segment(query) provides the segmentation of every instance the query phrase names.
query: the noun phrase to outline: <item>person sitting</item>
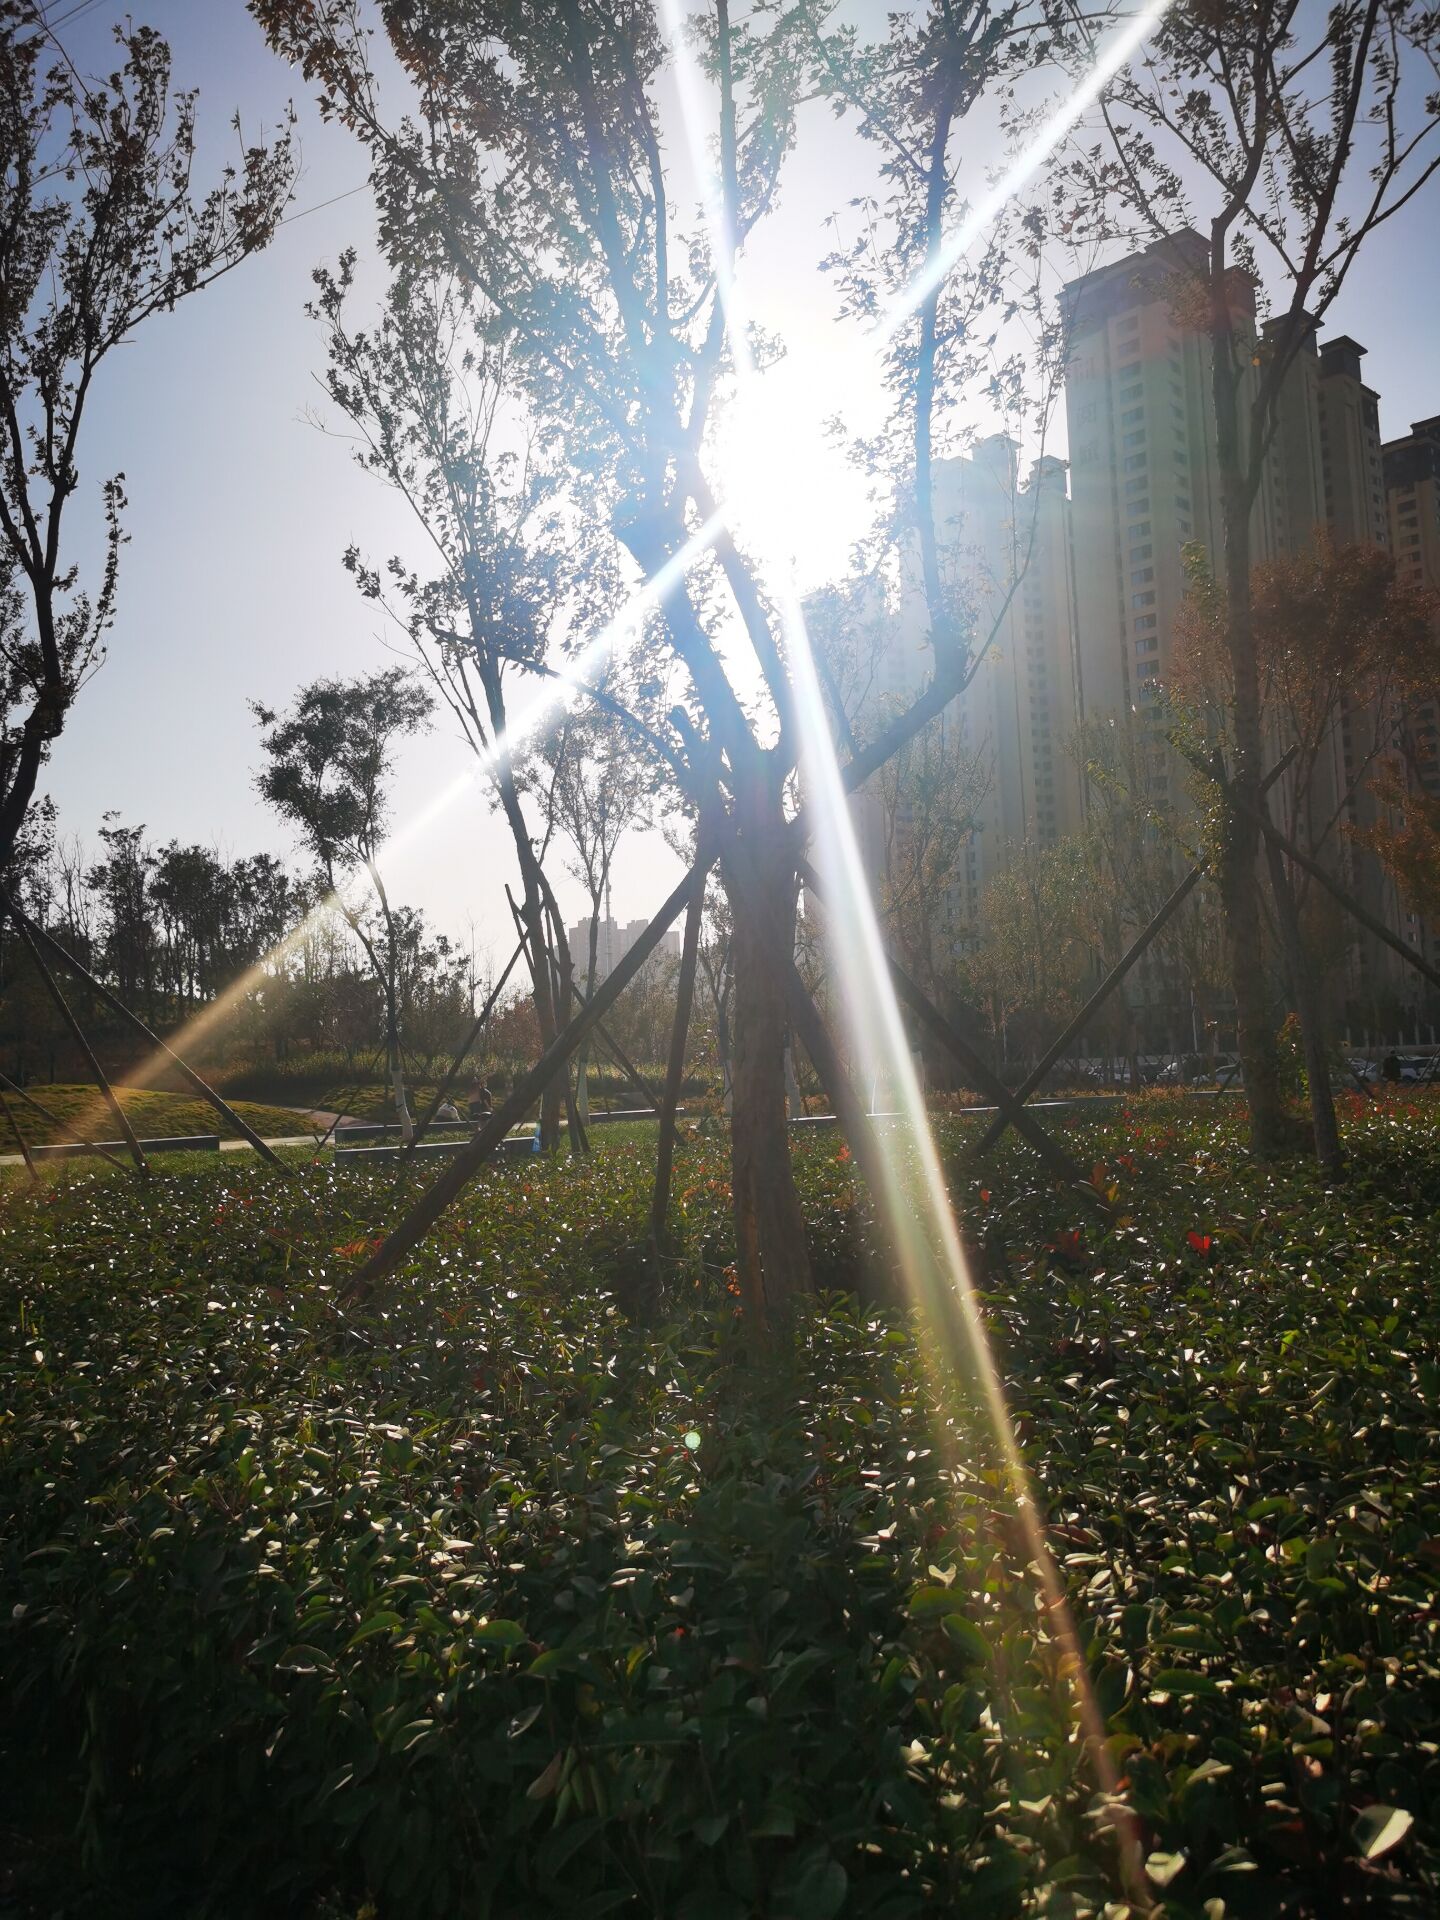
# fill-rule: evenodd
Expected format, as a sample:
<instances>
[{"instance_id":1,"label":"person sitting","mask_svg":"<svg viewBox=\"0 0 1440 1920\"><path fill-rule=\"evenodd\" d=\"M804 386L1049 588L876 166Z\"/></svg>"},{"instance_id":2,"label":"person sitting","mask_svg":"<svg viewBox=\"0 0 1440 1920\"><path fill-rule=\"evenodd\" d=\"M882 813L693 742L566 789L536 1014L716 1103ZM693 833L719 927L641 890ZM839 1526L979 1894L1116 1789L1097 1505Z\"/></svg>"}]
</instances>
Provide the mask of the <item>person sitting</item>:
<instances>
[{"instance_id":1,"label":"person sitting","mask_svg":"<svg viewBox=\"0 0 1440 1920\"><path fill-rule=\"evenodd\" d=\"M1382 1061L1380 1071L1383 1078L1388 1084L1398 1085L1402 1077L1401 1063L1395 1052L1391 1050Z\"/></svg>"},{"instance_id":2,"label":"person sitting","mask_svg":"<svg viewBox=\"0 0 1440 1920\"><path fill-rule=\"evenodd\" d=\"M472 1088L469 1101L469 1115L472 1123L477 1124L483 1119L491 1115L493 1108L492 1095L487 1083L478 1080Z\"/></svg>"}]
</instances>

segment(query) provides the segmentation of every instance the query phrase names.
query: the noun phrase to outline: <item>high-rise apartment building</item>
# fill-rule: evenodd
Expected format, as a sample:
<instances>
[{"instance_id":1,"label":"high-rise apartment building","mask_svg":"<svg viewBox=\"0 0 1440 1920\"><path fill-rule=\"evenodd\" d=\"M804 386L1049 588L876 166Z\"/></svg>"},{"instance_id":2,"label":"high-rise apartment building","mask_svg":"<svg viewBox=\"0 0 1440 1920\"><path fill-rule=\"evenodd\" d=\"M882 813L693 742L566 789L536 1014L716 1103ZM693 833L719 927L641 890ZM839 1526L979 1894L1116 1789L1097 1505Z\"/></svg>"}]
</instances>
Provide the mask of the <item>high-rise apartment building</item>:
<instances>
[{"instance_id":1,"label":"high-rise apartment building","mask_svg":"<svg viewBox=\"0 0 1440 1920\"><path fill-rule=\"evenodd\" d=\"M1313 326L1307 332L1279 394L1275 437L1262 481L1254 532L1258 553L1271 554L1300 551L1311 545L1315 529L1327 520L1325 455L1326 437L1322 429L1322 357ZM1262 352L1272 346L1278 322L1268 322L1261 330Z\"/></svg>"},{"instance_id":2,"label":"high-rise apartment building","mask_svg":"<svg viewBox=\"0 0 1440 1920\"><path fill-rule=\"evenodd\" d=\"M1027 841L1048 844L1078 829L1082 816L1080 772L1070 747L1076 712L1072 558L1064 461L1039 459L1021 484L1016 443L1003 434L980 440L967 456L937 462L933 474L934 524L945 591L961 615L979 665L970 684L941 717L948 745L965 757L975 817L948 914L959 945L977 926L986 885L1006 866L1012 848ZM929 618L916 555L907 559L898 632L875 673L875 696L898 708L914 698L933 673ZM873 791L858 803L859 836L873 885L883 885L887 832Z\"/></svg>"},{"instance_id":3,"label":"high-rise apartment building","mask_svg":"<svg viewBox=\"0 0 1440 1920\"><path fill-rule=\"evenodd\" d=\"M1012 848L1027 841L1050 843L1080 826L1080 772L1069 747L1075 707L1071 560L1064 464L1052 458L1039 461L1021 486L1015 443L1001 434L978 442L970 456L938 463L933 477L936 530L949 588L968 613L973 648L982 656L971 684L946 713L946 721L975 763L982 796L968 851L959 919L972 928L977 924L985 887L1006 865ZM908 603L911 622L925 617L917 594Z\"/></svg>"},{"instance_id":4,"label":"high-rise apartment building","mask_svg":"<svg viewBox=\"0 0 1440 1920\"><path fill-rule=\"evenodd\" d=\"M1440 591L1440 415L1413 424L1409 435L1383 444L1383 470L1390 540L1398 577L1403 581Z\"/></svg>"},{"instance_id":5,"label":"high-rise apartment building","mask_svg":"<svg viewBox=\"0 0 1440 1920\"><path fill-rule=\"evenodd\" d=\"M1316 396L1323 491L1323 523L1336 547L1389 544L1377 392L1366 383L1360 366L1367 350L1350 336L1338 336L1319 346ZM1372 824L1377 808L1366 784L1367 774L1393 734L1397 717L1387 703L1359 702L1342 695L1337 715L1322 746L1303 832L1312 839L1334 820L1358 828ZM1384 944L1351 922L1347 927L1347 989L1351 998L1364 1003L1378 995L1406 997L1409 983L1404 963ZM1327 855L1340 878L1370 912L1398 931L1403 917L1395 888L1377 862L1341 832L1333 829Z\"/></svg>"},{"instance_id":6,"label":"high-rise apartment building","mask_svg":"<svg viewBox=\"0 0 1440 1920\"><path fill-rule=\"evenodd\" d=\"M1135 715L1143 728L1155 705L1156 683L1170 677L1174 626L1186 593L1183 551L1192 541L1218 551L1219 498L1210 407L1210 356L1207 336L1185 320L1184 286L1203 262L1205 242L1189 231L1070 283L1064 294L1070 344L1065 393L1070 447L1072 532L1080 712L1085 716ZM1168 756L1155 748L1149 776L1158 794L1169 784ZM1237 325L1253 328L1253 309L1245 283L1237 281Z\"/></svg>"},{"instance_id":7,"label":"high-rise apartment building","mask_svg":"<svg viewBox=\"0 0 1440 1920\"><path fill-rule=\"evenodd\" d=\"M1165 737L1164 686L1174 678L1175 638L1188 587L1186 548L1223 551L1208 328L1194 298L1208 243L1189 229L1070 283L1063 297L1070 349L1065 381L1069 466L1047 457L1021 483L1016 445L1003 435L978 442L967 457L936 463L933 492L941 576L985 655L970 687L946 712L943 723L981 771L975 821L952 909L959 940L980 925L985 889L1022 843L1051 843L1082 825L1086 798L1073 742L1077 727L1094 719L1133 727L1133 750L1153 800L1178 799L1179 767ZM1346 335L1320 343L1312 327L1287 374L1250 524L1254 563L1309 550L1323 527L1335 543L1391 545L1403 575L1440 586L1440 419L1418 423L1408 438L1381 449L1378 397L1362 376L1363 346ZM1364 775L1395 727L1395 715L1343 700L1303 789L1292 777L1271 795L1278 817L1327 860L1365 905L1399 931L1404 918L1388 880L1342 829L1368 821ZM927 609L914 553L906 564L900 620L874 676L875 695L898 707L914 697L932 675ZM1332 972L1336 1001L1411 995L1404 962L1375 938L1347 926L1343 964ZM1257 328L1253 283L1239 272L1231 278L1232 322L1242 355L1262 366L1272 326ZM886 836L872 794L857 804L871 882L882 880ZM1440 792L1440 700L1411 729L1427 750L1427 785ZM1291 744L1277 715L1270 758ZM1164 983L1136 979L1146 997L1159 997ZM1259 375L1247 367L1241 379L1247 392Z\"/></svg>"},{"instance_id":8,"label":"high-rise apartment building","mask_svg":"<svg viewBox=\"0 0 1440 1920\"><path fill-rule=\"evenodd\" d=\"M1326 341L1320 348L1317 399L1323 480L1323 515L1337 544L1386 544L1388 532L1383 475L1378 394L1364 382L1359 364L1367 350L1346 335Z\"/></svg>"},{"instance_id":9,"label":"high-rise apartment building","mask_svg":"<svg viewBox=\"0 0 1440 1920\"><path fill-rule=\"evenodd\" d=\"M1183 549L1192 541L1217 556L1222 548L1208 331L1189 322L1196 274L1206 266L1206 242L1188 230L1071 283L1064 298L1071 345L1065 392L1070 440L1077 657L1082 714L1130 717L1156 797L1167 794L1177 771L1160 734L1160 687L1171 679L1177 617L1186 595ZM1251 521L1254 562L1308 549L1324 526L1336 544L1390 544L1377 395L1362 377L1363 346L1345 335L1318 345L1312 330L1287 375ZM1365 906L1396 928L1404 916L1379 865L1346 838L1341 824L1364 825L1373 806L1362 777L1394 727L1394 714L1343 699L1299 804L1293 781L1276 790L1273 801L1301 840L1318 845ZM1358 927L1347 930L1346 963L1334 979L1337 1000L1404 992L1404 962ZM1252 340L1258 365L1272 328L1256 331L1253 286L1239 273L1232 279L1232 318L1242 349ZM1276 755L1289 743L1277 734L1268 745Z\"/></svg>"},{"instance_id":10,"label":"high-rise apartment building","mask_svg":"<svg viewBox=\"0 0 1440 1920\"><path fill-rule=\"evenodd\" d=\"M603 982L626 955L648 927L647 921L637 920L622 924L606 916L599 921L597 939L596 984ZM577 982L583 986L588 973L591 920L583 919L567 929L567 941L572 969ZM672 929L662 935L655 952L646 963L647 968L662 969L665 963L679 960L681 947L680 934Z\"/></svg>"},{"instance_id":11,"label":"high-rise apartment building","mask_svg":"<svg viewBox=\"0 0 1440 1920\"><path fill-rule=\"evenodd\" d=\"M1409 435L1384 444L1382 457L1390 542L1398 580L1440 595L1440 415L1413 424ZM1405 759L1409 779L1431 796L1440 796L1440 691L1406 716ZM1440 928L1423 926L1414 915L1405 915L1405 937L1424 949L1433 962L1440 957Z\"/></svg>"}]
</instances>

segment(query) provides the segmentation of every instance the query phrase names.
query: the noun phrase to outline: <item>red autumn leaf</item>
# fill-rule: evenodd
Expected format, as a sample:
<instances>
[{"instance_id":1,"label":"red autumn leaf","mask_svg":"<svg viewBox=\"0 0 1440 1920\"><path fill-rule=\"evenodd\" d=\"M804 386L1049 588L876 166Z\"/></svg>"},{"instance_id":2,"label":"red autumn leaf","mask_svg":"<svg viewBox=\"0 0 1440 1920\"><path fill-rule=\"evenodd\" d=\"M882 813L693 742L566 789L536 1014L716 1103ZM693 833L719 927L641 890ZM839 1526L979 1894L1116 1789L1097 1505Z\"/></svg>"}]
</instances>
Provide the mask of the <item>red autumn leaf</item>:
<instances>
[{"instance_id":1,"label":"red autumn leaf","mask_svg":"<svg viewBox=\"0 0 1440 1920\"><path fill-rule=\"evenodd\" d=\"M843 1145L836 1156L837 1162L842 1163L848 1163L851 1159L851 1151L848 1145Z\"/></svg>"},{"instance_id":2,"label":"red autumn leaf","mask_svg":"<svg viewBox=\"0 0 1440 1920\"><path fill-rule=\"evenodd\" d=\"M1214 1243L1212 1234L1190 1230L1187 1235L1188 1243L1193 1250L1203 1256L1208 1256L1212 1251Z\"/></svg>"}]
</instances>

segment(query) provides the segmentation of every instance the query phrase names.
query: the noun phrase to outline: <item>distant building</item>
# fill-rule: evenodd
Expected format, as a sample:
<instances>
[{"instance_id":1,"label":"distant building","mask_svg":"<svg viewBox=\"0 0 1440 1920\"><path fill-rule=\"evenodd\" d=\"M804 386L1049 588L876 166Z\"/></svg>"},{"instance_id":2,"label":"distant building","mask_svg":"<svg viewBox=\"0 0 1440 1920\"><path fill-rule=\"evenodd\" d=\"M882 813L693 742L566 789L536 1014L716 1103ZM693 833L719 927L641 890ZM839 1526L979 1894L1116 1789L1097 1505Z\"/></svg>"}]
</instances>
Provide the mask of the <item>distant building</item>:
<instances>
[{"instance_id":1,"label":"distant building","mask_svg":"<svg viewBox=\"0 0 1440 1920\"><path fill-rule=\"evenodd\" d=\"M977 442L969 455L936 462L933 478L934 516L947 597L962 611L968 645L979 665L969 686L943 713L939 723L976 769L976 816L949 914L958 942L975 932L985 888L1006 863L1009 847L1027 839L1048 844L1078 828L1081 820L1080 771L1066 747L1076 713L1072 578L1064 461L1039 460L1022 486L1014 441L999 434ZM934 672L929 615L916 551L907 554L900 612L893 639L877 664L871 699L899 709L913 700ZM859 841L872 887L880 890L886 877L886 829L874 784L855 800Z\"/></svg>"},{"instance_id":2,"label":"distant building","mask_svg":"<svg viewBox=\"0 0 1440 1920\"><path fill-rule=\"evenodd\" d=\"M1413 423L1409 435L1384 444L1382 454L1390 543L1399 580L1440 595L1440 415ZM1432 796L1440 796L1440 691L1410 714L1404 748L1409 779ZM1440 928L1424 926L1415 915L1405 914L1405 937L1421 947L1433 964L1440 963Z\"/></svg>"},{"instance_id":3,"label":"distant building","mask_svg":"<svg viewBox=\"0 0 1440 1920\"><path fill-rule=\"evenodd\" d=\"M1346 335L1326 341L1319 349L1318 414L1322 464L1324 517L1337 544L1389 544L1383 473L1378 394L1363 380L1360 364L1367 350Z\"/></svg>"},{"instance_id":4,"label":"distant building","mask_svg":"<svg viewBox=\"0 0 1440 1920\"><path fill-rule=\"evenodd\" d=\"M1159 798L1172 794L1179 769L1163 739L1162 687L1171 679L1176 622L1186 591L1182 551L1192 541L1214 556L1223 551L1209 341L1203 324L1192 324L1185 282L1206 266L1206 241L1189 230L1071 283L1064 293L1072 346L1065 393L1070 440L1079 709L1083 715L1132 716L1144 742L1150 789ZM1306 549L1325 526L1336 544L1391 544L1377 395L1361 374L1364 346L1345 335L1317 345L1312 329L1296 357L1279 396L1277 424L1252 516L1252 554L1256 563ZM1395 715L1345 701L1323 743L1306 806L1294 817L1291 783L1281 782L1273 801L1302 842L1323 841L1323 857L1366 907L1397 932L1404 917L1387 877L1333 823L1365 824L1374 807L1360 777L1395 727ZM1344 973L1336 978L1337 1001L1412 996L1408 968L1384 943L1347 922ZM1253 283L1238 272L1231 281L1232 320L1240 346L1259 364L1275 323L1257 331ZM1267 743L1273 758L1290 743L1277 737Z\"/></svg>"},{"instance_id":5,"label":"distant building","mask_svg":"<svg viewBox=\"0 0 1440 1920\"><path fill-rule=\"evenodd\" d=\"M1024 842L1047 844L1079 829L1087 801L1071 739L1081 721L1120 721L1134 730L1140 773L1156 803L1182 801L1182 769L1167 741L1164 687L1173 677L1176 630L1187 590L1186 548L1224 551L1209 334L1193 295L1209 258L1205 238L1189 229L1069 283L1062 296L1070 348L1065 381L1068 463L1046 457L1020 483L1017 446L1004 435L979 440L967 456L934 464L934 515L945 589L966 612L971 646L986 653L972 682L941 719L982 766L984 788L952 906L958 944L979 928L986 888ZM1250 528L1255 563L1307 550L1323 527L1337 543L1391 546L1402 576L1440 587L1440 418L1417 423L1408 438L1381 446L1378 394L1363 379L1364 346L1346 335L1318 343L1312 327L1286 376ZM1397 716L1344 702L1324 743L1305 806L1289 779L1274 789L1274 810L1304 843L1319 844L1343 884L1412 945L1426 936L1403 912L1385 875L1335 824L1365 825L1373 805L1360 780ZM917 695L933 674L929 615L914 549L902 565L902 605L873 678L872 698L900 708ZM1348 923L1334 1002L1414 1001L1414 975L1385 943ZM1231 319L1243 358L1242 398L1251 393L1276 323L1258 326L1253 281L1239 271L1230 280ZM873 887L884 882L886 826L873 786L854 802L862 851ZM1440 791L1440 697L1410 730L1430 791ZM1137 991L1162 989L1153 963L1136 974ZM1266 746L1273 759L1290 743L1277 734Z\"/></svg>"},{"instance_id":6,"label":"distant building","mask_svg":"<svg viewBox=\"0 0 1440 1920\"><path fill-rule=\"evenodd\" d=\"M1399 580L1440 594L1440 415L1413 424L1409 435L1383 444L1383 468L1391 548ZM1415 777L1432 793L1440 793L1440 692L1411 718L1410 756Z\"/></svg>"},{"instance_id":7,"label":"distant building","mask_svg":"<svg viewBox=\"0 0 1440 1920\"><path fill-rule=\"evenodd\" d=\"M595 984L606 979L648 928L650 922L636 919L622 925L607 917L598 922ZM583 989L588 978L591 920L585 919L567 929L567 942L576 983ZM646 970L662 966L668 960L679 961L681 946L679 933L672 929L663 934L655 951L646 963Z\"/></svg>"}]
</instances>

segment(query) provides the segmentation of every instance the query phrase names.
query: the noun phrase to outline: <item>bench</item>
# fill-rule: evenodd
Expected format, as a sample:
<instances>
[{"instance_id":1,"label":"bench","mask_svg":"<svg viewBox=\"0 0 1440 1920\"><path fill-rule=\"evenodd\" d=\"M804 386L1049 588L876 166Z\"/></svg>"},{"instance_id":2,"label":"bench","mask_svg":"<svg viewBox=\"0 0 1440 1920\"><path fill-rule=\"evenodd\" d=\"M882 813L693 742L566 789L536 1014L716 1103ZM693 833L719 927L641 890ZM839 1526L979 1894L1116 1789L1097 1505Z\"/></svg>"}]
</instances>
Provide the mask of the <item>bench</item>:
<instances>
[{"instance_id":1,"label":"bench","mask_svg":"<svg viewBox=\"0 0 1440 1920\"><path fill-rule=\"evenodd\" d=\"M405 1154L403 1143L352 1147L337 1147L334 1154L334 1164L375 1164L395 1161ZM411 1156L417 1158L449 1155L459 1150L469 1139L464 1140L421 1141L410 1150ZM522 1137L508 1136L500 1142L496 1152L503 1159L533 1156L533 1139L527 1135Z\"/></svg>"},{"instance_id":2,"label":"bench","mask_svg":"<svg viewBox=\"0 0 1440 1920\"><path fill-rule=\"evenodd\" d=\"M384 1140L401 1132L397 1123L341 1123L335 1128L333 1136L336 1143L345 1142ZM436 1121L426 1130L427 1138L432 1134L462 1132L466 1134L474 1130L468 1121Z\"/></svg>"},{"instance_id":3,"label":"bench","mask_svg":"<svg viewBox=\"0 0 1440 1920\"><path fill-rule=\"evenodd\" d=\"M94 1143L63 1142L30 1146L30 1155L35 1161L66 1159L108 1152L122 1157L129 1153L129 1144L121 1139ZM219 1152L221 1143L218 1135L180 1136L139 1140L139 1146L146 1155L182 1152Z\"/></svg>"}]
</instances>

